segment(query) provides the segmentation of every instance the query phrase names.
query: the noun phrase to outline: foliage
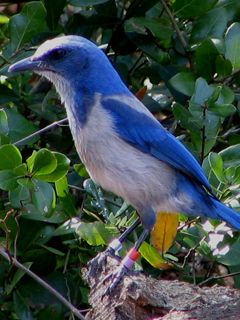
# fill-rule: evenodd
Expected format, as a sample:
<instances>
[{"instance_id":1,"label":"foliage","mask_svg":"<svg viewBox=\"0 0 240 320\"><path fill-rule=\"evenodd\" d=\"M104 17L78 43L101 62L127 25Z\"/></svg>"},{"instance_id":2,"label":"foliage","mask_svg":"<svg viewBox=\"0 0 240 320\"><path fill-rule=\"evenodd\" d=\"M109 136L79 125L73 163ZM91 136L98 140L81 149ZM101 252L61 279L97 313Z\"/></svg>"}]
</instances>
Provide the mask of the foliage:
<instances>
[{"instance_id":1,"label":"foliage","mask_svg":"<svg viewBox=\"0 0 240 320\"><path fill-rule=\"evenodd\" d=\"M65 112L54 90L47 82L32 74L12 75L7 72L9 64L31 54L32 49L47 39L62 34L79 34L91 39L100 45L107 44L106 50L123 79L133 92L142 94L145 85L148 89L143 101L162 123L184 142L201 162L215 192L227 204L239 210L240 173L239 96L240 72L240 22L240 2L236 0L189 1L185 0L164 1L64 0L56 0L22 1L7 1L1 6L0 25L1 54L0 101L1 105L0 116L0 245L54 287L76 306L84 309L88 302L88 291L81 278L80 269L114 237L135 220L136 212L116 196L101 189L90 180L75 151L68 126L53 123L65 118ZM190 222L181 214L179 232L173 245L164 256L165 260L146 242L141 249L143 256L138 266L155 275L167 276L167 271L153 269L151 265L158 266L169 261L169 266L178 272L179 278L194 282L200 282L213 274L218 274L218 265L226 266L226 273L238 271L240 266L239 256L240 248L239 234L216 221L206 222L197 218ZM7 261L0 257L0 319L70 319L69 311L45 289L41 287L21 271L9 265ZM30 135L52 123L49 131ZM131 246L137 234L130 237L125 249ZM235 275L235 286L240 287L240 277Z\"/></svg>"}]
</instances>

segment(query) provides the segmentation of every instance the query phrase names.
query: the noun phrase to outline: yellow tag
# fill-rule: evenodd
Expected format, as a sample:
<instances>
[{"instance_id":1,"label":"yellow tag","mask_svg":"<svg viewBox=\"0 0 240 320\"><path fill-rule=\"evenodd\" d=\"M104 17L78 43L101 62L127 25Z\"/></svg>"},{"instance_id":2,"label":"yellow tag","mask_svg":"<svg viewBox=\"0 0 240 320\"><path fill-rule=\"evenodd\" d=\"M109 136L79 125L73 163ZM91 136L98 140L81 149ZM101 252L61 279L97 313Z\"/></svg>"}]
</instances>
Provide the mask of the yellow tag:
<instances>
[{"instance_id":1,"label":"yellow tag","mask_svg":"<svg viewBox=\"0 0 240 320\"><path fill-rule=\"evenodd\" d=\"M156 218L156 222L153 229L152 228L150 240L153 246L162 254L164 254L171 246L176 236L178 227L179 221L178 213L159 212Z\"/></svg>"}]
</instances>

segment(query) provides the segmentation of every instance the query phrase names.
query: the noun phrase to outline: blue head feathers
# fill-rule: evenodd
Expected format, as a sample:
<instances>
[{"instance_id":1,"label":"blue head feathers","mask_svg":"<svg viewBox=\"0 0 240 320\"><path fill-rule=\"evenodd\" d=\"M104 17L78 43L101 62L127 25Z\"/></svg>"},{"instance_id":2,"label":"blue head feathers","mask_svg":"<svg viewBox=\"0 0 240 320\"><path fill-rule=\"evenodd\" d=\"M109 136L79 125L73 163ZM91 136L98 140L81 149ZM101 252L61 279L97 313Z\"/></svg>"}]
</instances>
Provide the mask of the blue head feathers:
<instances>
[{"instance_id":1,"label":"blue head feathers","mask_svg":"<svg viewBox=\"0 0 240 320\"><path fill-rule=\"evenodd\" d=\"M56 85L61 86L65 85L62 82L71 84L72 90L84 89L93 93L98 92L109 94L119 93L125 90L125 87L122 83L118 75L113 68L111 74L108 73L112 66L104 53L94 44L90 41L82 37L76 36L63 36L44 42L36 51L32 57L23 60L12 65L9 69L10 72L31 70L44 76L54 83Z\"/></svg>"}]
</instances>

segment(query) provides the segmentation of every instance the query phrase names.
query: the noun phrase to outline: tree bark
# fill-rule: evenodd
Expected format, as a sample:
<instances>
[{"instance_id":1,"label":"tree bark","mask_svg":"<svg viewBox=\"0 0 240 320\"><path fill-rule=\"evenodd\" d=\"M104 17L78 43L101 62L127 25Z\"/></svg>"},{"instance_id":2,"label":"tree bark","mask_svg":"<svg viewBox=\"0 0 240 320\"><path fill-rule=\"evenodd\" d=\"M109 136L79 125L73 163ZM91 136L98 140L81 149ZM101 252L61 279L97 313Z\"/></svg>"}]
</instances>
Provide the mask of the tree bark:
<instances>
[{"instance_id":1,"label":"tree bark","mask_svg":"<svg viewBox=\"0 0 240 320\"><path fill-rule=\"evenodd\" d=\"M161 319L166 320L218 320L222 319L235 320L240 320L240 290L217 286L211 287L201 287L178 281L172 281L155 279L143 273L133 272L125 276L111 294L104 294L112 281L111 277L104 281L105 277L115 273L119 265L119 261L113 257L109 256L105 257L101 254L90 262L85 270L83 270L83 275L90 288L90 295L89 300L92 308L86 316L86 319L91 320L95 319L100 320L135 320L157 320Z\"/></svg>"}]
</instances>

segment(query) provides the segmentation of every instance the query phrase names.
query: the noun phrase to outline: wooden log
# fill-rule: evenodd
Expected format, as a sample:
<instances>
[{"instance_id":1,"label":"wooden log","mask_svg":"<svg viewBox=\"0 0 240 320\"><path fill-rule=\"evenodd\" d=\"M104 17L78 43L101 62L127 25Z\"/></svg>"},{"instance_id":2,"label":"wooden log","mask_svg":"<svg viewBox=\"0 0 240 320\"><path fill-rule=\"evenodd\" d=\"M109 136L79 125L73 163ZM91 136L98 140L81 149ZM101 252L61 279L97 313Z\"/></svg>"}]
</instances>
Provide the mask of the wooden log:
<instances>
[{"instance_id":1,"label":"wooden log","mask_svg":"<svg viewBox=\"0 0 240 320\"><path fill-rule=\"evenodd\" d=\"M119 265L119 261L110 255L101 254L88 263L87 269L83 270L83 275L90 288L90 292L89 301L92 307L86 316L87 320L157 320L161 319L166 320L218 320L222 319L235 320L240 320L240 290L217 286L211 287L199 287L191 284L178 281L173 281L157 279L151 277L143 273L137 272L131 272L125 276L111 294L104 294L111 283L112 279L110 276L105 282L104 277L115 273Z\"/></svg>"}]
</instances>

